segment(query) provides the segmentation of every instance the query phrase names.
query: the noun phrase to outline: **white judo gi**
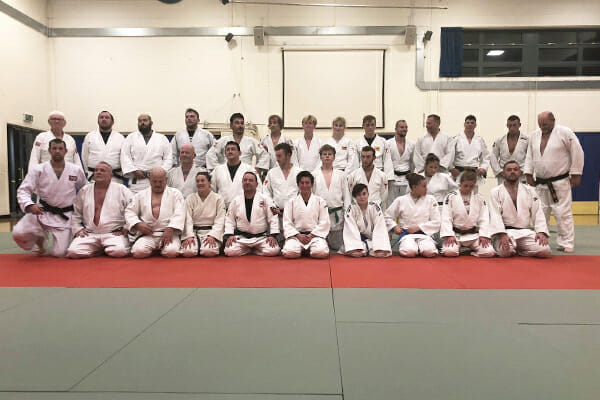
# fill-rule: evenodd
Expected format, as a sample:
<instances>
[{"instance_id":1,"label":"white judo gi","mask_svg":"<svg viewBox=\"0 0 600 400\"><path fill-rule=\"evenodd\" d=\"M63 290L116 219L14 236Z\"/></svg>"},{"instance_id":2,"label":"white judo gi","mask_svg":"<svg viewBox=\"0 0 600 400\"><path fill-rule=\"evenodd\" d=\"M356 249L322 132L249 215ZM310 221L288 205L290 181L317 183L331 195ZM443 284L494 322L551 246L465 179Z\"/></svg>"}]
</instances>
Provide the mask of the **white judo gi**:
<instances>
[{"instance_id":1,"label":"white judo gi","mask_svg":"<svg viewBox=\"0 0 600 400\"><path fill-rule=\"evenodd\" d=\"M394 200L387 210L387 214L392 219L388 221L388 230L393 229L398 224L403 230L413 225L418 225L422 233L407 234L400 239L399 246L399 255L406 257L414 257L420 254L426 257L435 257L438 253L436 244L431 236L439 232L441 222L440 209L435 198L429 194L421 197L415 201L410 193ZM395 219L399 221L396 225Z\"/></svg>"},{"instance_id":2,"label":"white judo gi","mask_svg":"<svg viewBox=\"0 0 600 400\"><path fill-rule=\"evenodd\" d=\"M510 153L509 146L508 148L507 134L499 138L494 142L490 156L490 165L494 174L497 178L498 184L503 184L504 178L500 175L506 162L511 161L516 161L519 165L522 171L524 170L527 151L528 147L529 137L521 133L518 140L513 153ZM527 182L524 173L521 177L520 181L524 183Z\"/></svg>"},{"instance_id":3,"label":"white judo gi","mask_svg":"<svg viewBox=\"0 0 600 400\"><path fill-rule=\"evenodd\" d=\"M565 248L574 248L575 233L572 209L572 195L569 175L582 175L584 163L584 153L578 139L571 129L556 124L549 138L543 155L541 154L540 147L542 134L540 129L533 132L530 137L524 172L526 174L535 174L536 180L543 179L549 179L562 176L565 178L551 182L556 194L557 202L554 201L548 184L538 182L536 189L542 205L547 224L549 224L551 211L553 213L557 222L558 235L557 240L557 246Z\"/></svg>"},{"instance_id":4,"label":"white judo gi","mask_svg":"<svg viewBox=\"0 0 600 400\"><path fill-rule=\"evenodd\" d=\"M481 168L487 171L490 163L490 155L485 142L479 135L474 135L470 143L464 131L454 138L455 148L455 157L452 166L458 168L459 170L466 167L475 168ZM485 183L485 177L478 176L477 180L477 184L474 190L477 191L477 186ZM460 173L456 178L458 182L460 178Z\"/></svg>"},{"instance_id":5,"label":"white judo gi","mask_svg":"<svg viewBox=\"0 0 600 400\"><path fill-rule=\"evenodd\" d=\"M387 203L388 193L388 176L380 170L376 168L373 169L369 182L362 167L355 170L347 176L348 186L348 192L352 193L353 188L357 183L362 183L368 186L369 196L369 200L378 204L385 208Z\"/></svg>"},{"instance_id":6,"label":"white judo gi","mask_svg":"<svg viewBox=\"0 0 600 400\"><path fill-rule=\"evenodd\" d=\"M277 256L280 252L279 244L273 247L266 241L268 236L276 236L279 232L279 222L278 218L271 210L274 205L271 199L261 193L256 192L253 200L250 221L247 219L245 198L243 194L235 197L231 203L227 213L225 224L225 235L231 235L235 237L235 240L230 247L225 247L224 251L226 256L241 256L253 253L260 256Z\"/></svg>"},{"instance_id":7,"label":"white judo gi","mask_svg":"<svg viewBox=\"0 0 600 400\"><path fill-rule=\"evenodd\" d=\"M95 208L95 197L94 193L95 183L89 183L80 190L74 202L74 211L71 221L72 234L75 234L84 228L88 234L83 237L75 237L68 248L68 258L84 258L98 256L104 254L111 257L124 257L130 254L130 243L127 235L121 234L115 235L114 232L121 231L125 224L124 211L132 200L133 196L132 192L122 184L115 182L111 182L107 189L102 207L98 224L94 224Z\"/></svg>"},{"instance_id":8,"label":"white judo gi","mask_svg":"<svg viewBox=\"0 0 600 400\"><path fill-rule=\"evenodd\" d=\"M167 174L167 185L175 188L181 191L185 199L189 195L193 193L197 192L196 181L196 176L198 172L207 171L203 168L194 165L187 175L187 178L185 178L181 166L175 167L169 170Z\"/></svg>"},{"instance_id":9,"label":"white judo gi","mask_svg":"<svg viewBox=\"0 0 600 400\"><path fill-rule=\"evenodd\" d=\"M392 253L384 211L375 203L370 201L364 213L356 203L351 205L346 209L343 235L344 249L346 253L353 250L362 250L365 256L376 256L374 251L385 251L385 257L389 257Z\"/></svg>"},{"instance_id":10,"label":"white judo gi","mask_svg":"<svg viewBox=\"0 0 600 400\"><path fill-rule=\"evenodd\" d=\"M186 215L186 221L184 231L182 235L182 241L190 238L194 238L194 242L191 247L183 248L182 246L181 252L184 257L192 257L197 255L211 257L218 256L223 239L226 211L225 204L221 196L215 192L211 191L204 201L200 197L197 192L190 195L185 199ZM217 241L217 247L207 247L204 242L208 235L212 237Z\"/></svg>"},{"instance_id":11,"label":"white judo gi","mask_svg":"<svg viewBox=\"0 0 600 400\"><path fill-rule=\"evenodd\" d=\"M270 197L276 207L284 209L289 200L295 198L298 194L298 186L296 180L297 174L301 172L302 170L294 164L290 170L286 179L280 167L278 166L268 171L264 184L264 193L269 197Z\"/></svg>"},{"instance_id":12,"label":"white judo gi","mask_svg":"<svg viewBox=\"0 0 600 400\"><path fill-rule=\"evenodd\" d=\"M49 152L49 142L56 138L52 132L53 131L46 131L38 134L35 139L31 152L28 167L28 171L32 169L36 165L43 163L51 159ZM65 142L67 151L64 158L65 161L81 167L80 157L79 159L76 143L71 135L64 133L62 139Z\"/></svg>"},{"instance_id":13,"label":"white judo gi","mask_svg":"<svg viewBox=\"0 0 600 400\"><path fill-rule=\"evenodd\" d=\"M214 136L210 131L197 127L191 139L191 141L187 129L180 130L172 137L171 142L173 162L174 165L180 165L179 152L182 145L191 143L194 149L196 156L194 159L194 165L198 167L206 168L206 154L214 145L216 140Z\"/></svg>"},{"instance_id":14,"label":"white judo gi","mask_svg":"<svg viewBox=\"0 0 600 400\"><path fill-rule=\"evenodd\" d=\"M343 236L342 231L344 227L344 212L351 203L351 197L348 191L348 185L346 173L340 170L333 169L330 185L328 188L322 172L321 167L312 172L315 179L313 187L313 193L325 200L330 218L330 230L327 236L327 241L331 250L338 251L343 243Z\"/></svg>"},{"instance_id":15,"label":"white judo gi","mask_svg":"<svg viewBox=\"0 0 600 400\"><path fill-rule=\"evenodd\" d=\"M155 167L162 167L166 173L172 166L172 150L167 137L157 132L153 132L147 144L142 134L138 130L128 135L124 141L121 153L121 166L123 173L129 180L129 188L135 194L149 187L149 178L136 179L133 173L137 170L148 172Z\"/></svg>"},{"instance_id":16,"label":"white judo gi","mask_svg":"<svg viewBox=\"0 0 600 400\"><path fill-rule=\"evenodd\" d=\"M394 180L394 169L390 153L386 143L386 139L376 134L371 146L375 151L375 159L372 163L386 175L388 181ZM357 141L357 146L358 168L362 167L361 154L362 148L369 145L363 134L363 136Z\"/></svg>"},{"instance_id":17,"label":"white judo gi","mask_svg":"<svg viewBox=\"0 0 600 400\"><path fill-rule=\"evenodd\" d=\"M458 184L447 173L443 173L437 172L431 177L425 176L428 182L427 187L427 194L433 196L436 200L440 206L445 202L446 197L449 193L458 190Z\"/></svg>"},{"instance_id":18,"label":"white judo gi","mask_svg":"<svg viewBox=\"0 0 600 400\"><path fill-rule=\"evenodd\" d=\"M516 208L509 193L503 184L492 189L489 200L490 222L489 232L492 236L494 247L500 257L507 257L517 254L522 256L545 257L551 257L551 250L549 245L543 246L536 241L536 233L542 232L548 235L548 231L542 208L541 202L533 187L519 183ZM498 237L493 237L500 233L506 233L509 238L509 247L508 251L500 249L498 245ZM534 230L529 229L533 225Z\"/></svg>"},{"instance_id":19,"label":"white judo gi","mask_svg":"<svg viewBox=\"0 0 600 400\"><path fill-rule=\"evenodd\" d=\"M152 206L151 202L152 192L150 187L134 195L132 202L128 205L125 212L126 228L130 233L132 243L131 252L134 258L142 258L151 256L154 251L160 250L162 255L168 257L176 257L179 253L181 245L180 236L184 229L186 218L186 210L183 196L179 190L166 186L162 195L160 210L158 218L155 218L152 212ZM161 249L159 247L161 238L166 228L172 228L174 231L172 242ZM141 235L134 226L141 222L148 224L153 231L153 235Z\"/></svg>"},{"instance_id":20,"label":"white judo gi","mask_svg":"<svg viewBox=\"0 0 600 400\"><path fill-rule=\"evenodd\" d=\"M443 171L447 171L452 167L455 154L453 138L443 132L439 132L434 140L432 135L426 132L424 136L418 139L413 154L413 160L417 174L424 172L426 156L430 153L435 154L440 160L440 166Z\"/></svg>"},{"instance_id":21,"label":"white judo gi","mask_svg":"<svg viewBox=\"0 0 600 400\"><path fill-rule=\"evenodd\" d=\"M358 168L359 164L359 160L356 145L350 138L344 136L338 141L331 137L324 141L322 145L328 144L335 148L336 152L335 155L335 159L333 163L333 168L341 170L347 173L349 173Z\"/></svg>"},{"instance_id":22,"label":"white judo gi","mask_svg":"<svg viewBox=\"0 0 600 400\"><path fill-rule=\"evenodd\" d=\"M268 170L270 163L270 157L261 144L254 138L246 136L243 136L239 144L241 152L240 160L244 163L249 165L253 165L253 156L256 160L255 167L258 168ZM207 170L212 171L218 166L226 163L225 152L226 144L230 142L235 142L234 136L230 135L218 139L207 153L206 158Z\"/></svg>"},{"instance_id":23,"label":"white judo gi","mask_svg":"<svg viewBox=\"0 0 600 400\"><path fill-rule=\"evenodd\" d=\"M243 175L247 172L253 172L256 176L256 171L248 164L241 162L232 180L227 164L222 164L216 167L212 172L211 189L222 197L225 203L227 209L233 198L243 193L242 181ZM257 192L262 192L262 184L260 179L257 175L258 188L257 186Z\"/></svg>"},{"instance_id":24,"label":"white judo gi","mask_svg":"<svg viewBox=\"0 0 600 400\"><path fill-rule=\"evenodd\" d=\"M110 165L113 171L113 182L119 183L123 183L121 165L121 153L125 139L123 135L116 131L111 132L106 143L104 141L101 134L98 130L90 131L85 137L82 146L81 157L84 169L90 179L92 178L96 165L101 161L106 162Z\"/></svg>"},{"instance_id":25,"label":"white judo gi","mask_svg":"<svg viewBox=\"0 0 600 400\"><path fill-rule=\"evenodd\" d=\"M326 258L329 254L329 250L326 239L330 226L330 220L327 205L323 199L316 195L312 194L307 205L304 201L300 193L297 197L288 202L284 212L283 224L286 241L282 251L282 255L287 258L297 258L301 256L303 250L309 251L311 257L316 258ZM315 236L308 244L303 244L294 236L299 233L310 233Z\"/></svg>"},{"instance_id":26,"label":"white judo gi","mask_svg":"<svg viewBox=\"0 0 600 400\"><path fill-rule=\"evenodd\" d=\"M281 134L278 141L274 146L271 136L272 135L268 135L263 138L260 142L264 150L268 153L269 157L269 164L268 168L269 170L277 167L278 165L276 158L275 151L274 147L279 144L285 143L291 146L293 153L294 151L294 143L292 139L287 137Z\"/></svg>"},{"instance_id":27,"label":"white judo gi","mask_svg":"<svg viewBox=\"0 0 600 400\"><path fill-rule=\"evenodd\" d=\"M489 213L487 205L481 194L471 193L468 203L468 210L461 193L451 193L448 196L442 208L440 236L443 240L449 237L455 237L457 243L453 245L443 245L441 253L445 256L459 256L461 247L465 247L471 249L471 255L479 257L492 257L496 254L491 243L491 236L489 230ZM479 243L479 237L484 237L490 239L490 246L483 248Z\"/></svg>"},{"instance_id":28,"label":"white judo gi","mask_svg":"<svg viewBox=\"0 0 600 400\"><path fill-rule=\"evenodd\" d=\"M394 136L386 141L386 144L391 157L394 173L394 180L389 184L388 191L388 203L390 203L396 198L405 194L408 192L408 182L406 178L407 174L414 171L413 155L415 144L407 139L405 142L405 146L404 151L401 155L400 153Z\"/></svg>"},{"instance_id":29,"label":"white judo gi","mask_svg":"<svg viewBox=\"0 0 600 400\"><path fill-rule=\"evenodd\" d=\"M323 144L319 138L315 135L314 135L310 143L310 147L308 147L305 138L303 137L298 138L294 143L294 151L292 157L292 163L298 166L301 170L312 171L321 166L319 151Z\"/></svg>"},{"instance_id":30,"label":"white judo gi","mask_svg":"<svg viewBox=\"0 0 600 400\"><path fill-rule=\"evenodd\" d=\"M35 204L31 198L33 193L38 194L38 206L43 201L52 207L57 207L62 209L72 206L76 196L76 192L87 183L87 179L81 167L65 161L65 166L60 178L57 177L49 160L41 164L35 165L29 170L25 178L17 190L17 199L23 213L29 205ZM57 257L65 257L71 238L71 221L72 211L64 211L62 216L45 210L42 215L35 215L27 212L13 228L13 238L17 245L27 251L32 250L39 240L46 239L47 231L52 235L54 245L51 251L51 255Z\"/></svg>"}]
</instances>

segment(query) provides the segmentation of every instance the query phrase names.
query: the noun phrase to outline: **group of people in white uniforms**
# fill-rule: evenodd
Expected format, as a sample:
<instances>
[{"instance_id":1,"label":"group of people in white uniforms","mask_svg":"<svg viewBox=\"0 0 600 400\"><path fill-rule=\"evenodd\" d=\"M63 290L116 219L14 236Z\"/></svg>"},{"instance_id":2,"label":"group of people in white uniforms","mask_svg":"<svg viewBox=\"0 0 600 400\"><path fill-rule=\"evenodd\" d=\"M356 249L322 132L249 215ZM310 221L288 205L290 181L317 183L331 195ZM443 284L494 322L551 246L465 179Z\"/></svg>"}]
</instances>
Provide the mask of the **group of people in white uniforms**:
<instances>
[{"instance_id":1,"label":"group of people in white uniforms","mask_svg":"<svg viewBox=\"0 0 600 400\"><path fill-rule=\"evenodd\" d=\"M100 235L106 235L108 229L115 237L122 229L127 232L121 239L130 237L137 244L135 256L141 257L151 254L167 242L170 247L162 252L168 256L205 254L218 255L214 252L231 237L222 237L233 233L224 233L225 221L214 222L210 225L194 225L193 216L202 214L187 206L183 208L183 215L177 215L174 209L169 213L155 207L151 200L158 192L165 203L181 205L190 196L198 198L198 178L210 181L211 191L205 195L213 193L219 196L226 211L237 197L244 195L244 179L249 180L254 176L257 187L255 192L269 200L258 200L258 204L269 204L268 209L275 218L277 230L271 227L270 221L264 226L269 228L259 233L274 240L279 248L286 250L283 254L296 256L299 242L301 251L310 249L304 245L314 242L323 243L315 238L323 238L328 250L345 252L345 227L350 205L356 206L357 200L350 195L356 186L365 185L370 203L377 205L381 214L386 217L388 233L405 234L400 240L400 254L407 255L415 254L415 243L418 254L433 255L432 249L427 246L427 238L413 235L435 236L444 255L456 254L456 244L472 241L479 245L483 241L472 239L474 232L456 232L460 239L445 245L443 233L439 228L432 233L430 226L435 227L435 220L414 232L391 224L390 220L400 219L401 208L390 209L396 200L414 192L407 178L413 170L418 170L422 164L426 190L435 195L434 202L439 209L448 204L458 207L460 202L456 191L466 172L475 172L478 181L487 171L487 167L491 164L495 171L507 151L517 155L522 154L522 138L518 137L515 143L510 124L515 125L513 115L508 120L509 133L506 137L507 146L503 150L504 141L496 141L491 157L482 139L474 135L475 117L469 115L465 120L465 132L458 137L446 140L439 130L439 117L431 114L427 120L427 135L415 144L405 139L408 128L405 120L396 122L396 135L387 141L374 134L375 119L369 115L364 118L365 136L362 140L376 147L364 146L360 149L343 134L345 119L339 118L333 121L334 134L327 145L318 147L316 162L314 152L316 118L310 116L304 117L305 136L290 145L291 140L282 135L282 119L273 115L269 119L271 135L264 138L261 143L243 135L244 123L242 114L234 114L230 120L233 134L230 138L214 141L211 146L205 131L198 128L198 113L190 108L186 112L186 131L179 132L167 147L163 143L166 137L153 131L151 116L143 114L138 117L138 131L124 139L122 135L111 130L114 119L110 113L103 111L98 118L99 129L89 133L84 142L83 165L90 170L99 165L104 169L110 169L111 181L120 184L120 178L115 176L120 172L131 179L130 188L133 195L146 191L137 202L137 208L129 211L130 220L135 221L132 212L140 220L132 225L126 223L126 219L121 227L114 227L110 224L99 224L99 218L90 214L90 206L80 205L81 210L87 209L87 216L75 218L79 227L73 227L73 233L78 240L88 232L80 232L84 220ZM313 198L311 208L306 201L303 208L317 212L318 208L313 205L322 203L317 198L324 201L329 223L325 235L319 228L319 218L311 222L319 235L314 235L305 243L308 236L306 229L299 220L293 223L299 225L292 241L287 240L285 209L301 209L302 203L297 201L301 191L295 180L303 169L300 160L314 166L309 179ZM552 113L542 113L540 117L540 124L551 116L552 124L544 129L559 132L543 143L550 143L547 158L561 156L561 146L571 145L568 157L563 157L570 180L575 184L581 173L583 160L581 148L573 134L565 127L554 128ZM537 172L546 164L542 163L543 149L538 156L530 150L529 143L525 155L529 159L540 184L547 193L547 205L541 208L545 211L553 210L555 214L564 211L564 203L570 202L570 196L562 196L565 192L560 179ZM568 219L564 220L567 230L559 228L559 245L566 251L571 250L568 234ZM151 189L150 175L152 171L162 180L157 167L165 171L165 188L158 190L163 182L157 182L155 191ZM475 197L473 206L467 206L463 219L471 221L471 210L485 210L487 206L481 206L482 199ZM475 246L471 243L468 247L477 255L486 256L485 250L490 246ZM208 169L209 160L218 160L212 174L198 175ZM121 162L116 168L109 162L100 160L102 154L114 163ZM166 188L174 187L181 193L181 199ZM562 197L566 198L560 204L554 205L548 203ZM172 217L165 214L171 214L176 222L171 226L164 222ZM323 247L316 246L315 256L323 254ZM193 202L197 208L205 205L203 200ZM425 156L416 154L428 149L433 152ZM413 197L413 203L423 202L422 195L418 198ZM76 258L83 256L75 251L71 255ZM244 158L250 162L254 159L255 165L243 162ZM261 175L266 175L262 189ZM287 230L293 230L288 219ZM363 221L357 225L370 226ZM187 221L191 215L191 229ZM471 196L476 196L476 185ZM122 254L120 249L111 254ZM237 249L228 255L240 253ZM278 166L272 167L273 158ZM224 228L212 229L220 224ZM551 188L553 182L559 182L556 186ZM84 192L90 197L90 189ZM406 240L407 235L411 237L412 241ZM111 189L109 199L114 196ZM258 232L247 232L249 236ZM418 246L422 242L423 252ZM456 175L457 182L450 176ZM553 140L561 134L560 140ZM369 215L378 214L372 210ZM454 249L445 252L446 247ZM296 238L298 233L303 240ZM341 156L336 152L339 147ZM235 206L240 209L239 201ZM199 157L197 152L204 152ZM200 227L211 229L194 229Z\"/></svg>"}]
</instances>

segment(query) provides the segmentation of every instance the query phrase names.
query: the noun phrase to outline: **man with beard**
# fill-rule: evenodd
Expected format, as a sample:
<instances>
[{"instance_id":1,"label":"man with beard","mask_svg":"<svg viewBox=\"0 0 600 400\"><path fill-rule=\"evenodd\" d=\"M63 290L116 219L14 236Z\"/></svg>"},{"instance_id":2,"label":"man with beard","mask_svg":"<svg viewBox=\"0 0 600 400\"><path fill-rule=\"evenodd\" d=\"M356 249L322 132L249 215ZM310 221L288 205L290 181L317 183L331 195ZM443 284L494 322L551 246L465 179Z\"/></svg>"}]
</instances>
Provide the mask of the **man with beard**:
<instances>
[{"instance_id":1,"label":"man with beard","mask_svg":"<svg viewBox=\"0 0 600 400\"><path fill-rule=\"evenodd\" d=\"M397 120L395 127L395 133L394 137L387 140L386 145L391 156L394 173L394 180L390 182L388 189L388 204L392 203L394 199L402 195L406 194L408 187L408 182L406 179L406 175L414 170L413 157L414 143L406 139L408 131L408 126L406 120Z\"/></svg>"},{"instance_id":2,"label":"man with beard","mask_svg":"<svg viewBox=\"0 0 600 400\"><path fill-rule=\"evenodd\" d=\"M517 254L524 256L543 257L551 257L551 250L548 244L548 231L541 202L534 188L519 182L521 171L517 162L512 160L506 163L503 169L504 183L492 189L489 202L490 220L489 232L492 237L494 248L500 257L507 257Z\"/></svg>"},{"instance_id":3,"label":"man with beard","mask_svg":"<svg viewBox=\"0 0 600 400\"><path fill-rule=\"evenodd\" d=\"M369 146L362 147L361 156L361 167L353 171L347 178L349 191L350 194L357 183L362 183L368 186L368 190L370 195L369 200L384 208L386 207L388 194L388 179L384 172L375 167L374 162L376 150Z\"/></svg>"},{"instance_id":4,"label":"man with beard","mask_svg":"<svg viewBox=\"0 0 600 400\"><path fill-rule=\"evenodd\" d=\"M135 194L149 187L149 171L155 167L162 167L164 171L168 171L172 166L172 151L168 139L163 135L152 130L153 122L149 114L140 114L138 118L138 131L129 134L125 140L121 155L121 164L123 172L130 180L129 185L130 190Z\"/></svg>"},{"instance_id":5,"label":"man with beard","mask_svg":"<svg viewBox=\"0 0 600 400\"><path fill-rule=\"evenodd\" d=\"M199 112L189 107L185 112L185 121L186 129L178 131L171 140L173 159L173 166L179 165L180 161L180 153L181 149L184 144L191 144L193 146L196 157L194 161L194 165L202 168L206 168L206 155L215 143L215 139L212 133L199 127Z\"/></svg>"},{"instance_id":6,"label":"man with beard","mask_svg":"<svg viewBox=\"0 0 600 400\"><path fill-rule=\"evenodd\" d=\"M188 143L181 146L180 151L180 157L181 165L173 168L167 172L168 182L168 186L176 188L181 191L185 199L189 195L196 192L196 183L195 178L198 172L204 171L204 169L193 164L196 156L193 145Z\"/></svg>"},{"instance_id":7,"label":"man with beard","mask_svg":"<svg viewBox=\"0 0 600 400\"><path fill-rule=\"evenodd\" d=\"M426 134L417 141L413 155L413 160L415 167L417 173L423 173L425 166L425 160L428 154L433 153L440 159L440 172L446 172L453 164L455 152L453 139L448 135L440 131L440 117L435 114L430 114L426 120Z\"/></svg>"},{"instance_id":8,"label":"man with beard","mask_svg":"<svg viewBox=\"0 0 600 400\"><path fill-rule=\"evenodd\" d=\"M68 258L84 258L98 256L104 254L111 257L124 257L129 255L130 247L126 229L124 229L125 222L124 213L133 196L130 190L123 185L112 181L112 168L108 163L101 161L96 164L92 183L87 185L78 193L74 203L74 211L71 221L71 225L74 238L68 249Z\"/></svg>"},{"instance_id":9,"label":"man with beard","mask_svg":"<svg viewBox=\"0 0 600 400\"><path fill-rule=\"evenodd\" d=\"M87 179L82 169L76 165L65 161L65 155L67 151L65 142L60 139L52 139L49 144L49 152L52 160L34 166L29 170L27 175L17 190L17 198L22 211L27 214L13 228L13 238L17 245L25 250L34 250L41 254L45 253L45 242L49 232L53 238L53 247L49 254L56 257L62 257L66 255L70 240L71 232L71 219L76 192L87 183ZM32 201L33 192L37 194L39 202L38 205Z\"/></svg>"},{"instance_id":10,"label":"man with beard","mask_svg":"<svg viewBox=\"0 0 600 400\"><path fill-rule=\"evenodd\" d=\"M75 141L72 136L64 132L64 128L66 124L66 119L64 113L57 111L52 111L48 117L48 123L50 126L50 130L39 134L35 138L30 157L28 167L28 172L34 166L50 160L51 156L49 150L49 142L54 139L59 139L64 141L66 145L65 161L81 166Z\"/></svg>"},{"instance_id":11,"label":"man with beard","mask_svg":"<svg viewBox=\"0 0 600 400\"><path fill-rule=\"evenodd\" d=\"M117 131L113 131L114 119L113 115L107 111L102 111L98 116L98 129L88 133L83 141L81 158L83 163L84 169L91 180L95 172L95 167L100 161L104 161L113 168L112 172L113 180L119 183L123 182L120 157L125 137Z\"/></svg>"},{"instance_id":12,"label":"man with beard","mask_svg":"<svg viewBox=\"0 0 600 400\"><path fill-rule=\"evenodd\" d=\"M125 210L126 229L131 233L132 246L131 251L134 258L145 258L150 256L158 249L164 257L177 257L180 251L180 235L185 226L186 212L183 196L179 190L167 186L166 172L160 167L154 167L149 174L149 187L137 193Z\"/></svg>"}]
</instances>

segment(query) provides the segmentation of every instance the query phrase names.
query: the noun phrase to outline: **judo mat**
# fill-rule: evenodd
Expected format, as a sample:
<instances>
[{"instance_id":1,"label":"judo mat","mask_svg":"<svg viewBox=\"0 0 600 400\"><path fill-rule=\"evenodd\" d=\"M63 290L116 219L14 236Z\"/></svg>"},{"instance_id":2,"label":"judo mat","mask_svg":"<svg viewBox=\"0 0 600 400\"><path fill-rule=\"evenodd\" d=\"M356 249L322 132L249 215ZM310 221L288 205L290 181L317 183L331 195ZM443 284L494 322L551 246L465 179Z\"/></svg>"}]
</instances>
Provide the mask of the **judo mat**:
<instances>
[{"instance_id":1,"label":"judo mat","mask_svg":"<svg viewBox=\"0 0 600 400\"><path fill-rule=\"evenodd\" d=\"M362 258L356 259L339 255L331 255L328 259L316 260L305 258L290 260L279 257L272 258L253 256L234 258L219 257L215 258L167 259L159 256L140 260L131 258L115 259L100 257L81 260L59 259L28 254L2 254L0 269L0 286L11 287L125 288L411 288L434 289L600 289L600 256L554 256L549 259L536 259L523 257L484 259L467 256L456 258L408 259L395 256L386 259Z\"/></svg>"}]
</instances>

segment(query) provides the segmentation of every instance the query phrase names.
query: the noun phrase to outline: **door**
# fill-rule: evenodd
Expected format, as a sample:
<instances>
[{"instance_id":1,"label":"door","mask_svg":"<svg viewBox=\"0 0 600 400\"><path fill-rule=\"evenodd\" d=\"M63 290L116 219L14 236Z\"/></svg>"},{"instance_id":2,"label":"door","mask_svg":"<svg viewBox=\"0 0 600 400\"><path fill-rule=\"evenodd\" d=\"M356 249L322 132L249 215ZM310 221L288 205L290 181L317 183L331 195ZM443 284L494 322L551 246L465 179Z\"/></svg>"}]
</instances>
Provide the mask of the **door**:
<instances>
[{"instance_id":1,"label":"door","mask_svg":"<svg viewBox=\"0 0 600 400\"><path fill-rule=\"evenodd\" d=\"M22 214L19 208L16 196L17 189L23 180L26 174L32 147L36 136L42 131L26 127L7 124L8 154L9 188L10 204L10 208L11 216L15 217Z\"/></svg>"}]
</instances>

